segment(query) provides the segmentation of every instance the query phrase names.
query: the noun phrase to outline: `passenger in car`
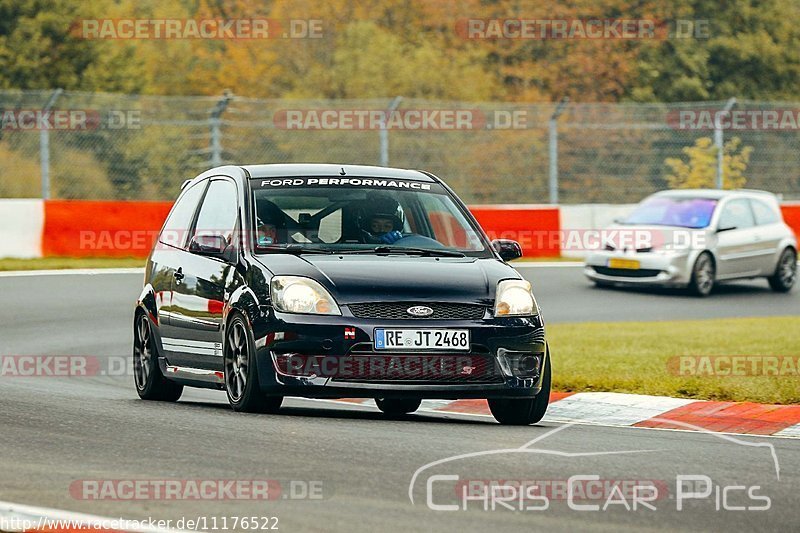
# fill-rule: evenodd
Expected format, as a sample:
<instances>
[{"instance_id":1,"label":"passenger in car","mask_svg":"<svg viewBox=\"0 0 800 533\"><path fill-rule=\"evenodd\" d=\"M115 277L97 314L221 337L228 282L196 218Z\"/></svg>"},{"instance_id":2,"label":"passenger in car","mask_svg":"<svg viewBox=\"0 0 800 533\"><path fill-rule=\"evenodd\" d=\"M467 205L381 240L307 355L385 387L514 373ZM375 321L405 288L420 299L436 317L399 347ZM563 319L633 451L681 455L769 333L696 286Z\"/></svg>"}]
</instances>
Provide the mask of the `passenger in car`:
<instances>
[{"instance_id":1,"label":"passenger in car","mask_svg":"<svg viewBox=\"0 0 800 533\"><path fill-rule=\"evenodd\" d=\"M257 247L268 246L275 244L287 242L286 216L280 208L272 202L268 201L261 201L257 206Z\"/></svg>"}]
</instances>

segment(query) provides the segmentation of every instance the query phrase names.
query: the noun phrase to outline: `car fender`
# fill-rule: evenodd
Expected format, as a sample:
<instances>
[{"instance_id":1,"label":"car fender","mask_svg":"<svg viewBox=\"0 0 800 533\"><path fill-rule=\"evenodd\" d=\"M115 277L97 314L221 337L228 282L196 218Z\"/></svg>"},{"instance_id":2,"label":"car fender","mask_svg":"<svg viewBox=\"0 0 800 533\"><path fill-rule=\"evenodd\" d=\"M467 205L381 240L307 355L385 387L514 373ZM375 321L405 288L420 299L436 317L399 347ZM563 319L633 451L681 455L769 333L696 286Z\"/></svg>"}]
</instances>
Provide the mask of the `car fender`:
<instances>
[{"instance_id":1,"label":"car fender","mask_svg":"<svg viewBox=\"0 0 800 533\"><path fill-rule=\"evenodd\" d=\"M149 317L153 324L159 324L158 307L156 301L155 292L151 284L147 283L144 287L137 300L137 304L136 305L137 309L142 309Z\"/></svg>"},{"instance_id":2,"label":"car fender","mask_svg":"<svg viewBox=\"0 0 800 533\"><path fill-rule=\"evenodd\" d=\"M680 279L681 285L685 285L690 283L692 278L694 266L697 260L701 254L706 253L710 255L715 265L718 266L719 262L718 257L713 247L709 247L707 248L694 248L689 250L686 259L685 267L682 271Z\"/></svg>"},{"instance_id":3,"label":"car fender","mask_svg":"<svg viewBox=\"0 0 800 533\"><path fill-rule=\"evenodd\" d=\"M768 273L773 273L777 268L779 259L784 250L788 248L792 248L796 253L798 249L797 240L792 236L787 235L787 236L780 240L777 246L776 252L773 258L773 263L772 267Z\"/></svg>"},{"instance_id":4,"label":"car fender","mask_svg":"<svg viewBox=\"0 0 800 533\"><path fill-rule=\"evenodd\" d=\"M235 290L231 295L223 311L223 332L232 312L238 312L244 315L250 323L251 327L258 323L262 316L260 302L254 291L248 286L242 285Z\"/></svg>"},{"instance_id":5,"label":"car fender","mask_svg":"<svg viewBox=\"0 0 800 533\"><path fill-rule=\"evenodd\" d=\"M261 389L267 389L275 384L275 373L269 353L268 334L271 328L268 322L268 314L265 310L268 302L262 302L251 288L246 286L241 286L232 293L227 305L225 306L222 327L223 344L228 341L225 330L232 313L237 312L244 316L251 330L255 342L256 354L256 365Z\"/></svg>"},{"instance_id":6,"label":"car fender","mask_svg":"<svg viewBox=\"0 0 800 533\"><path fill-rule=\"evenodd\" d=\"M687 264L690 272L698 258L701 254L706 253L710 254L715 264L718 264L718 258L716 253L714 249L707 249L692 249L689 253Z\"/></svg>"}]
</instances>

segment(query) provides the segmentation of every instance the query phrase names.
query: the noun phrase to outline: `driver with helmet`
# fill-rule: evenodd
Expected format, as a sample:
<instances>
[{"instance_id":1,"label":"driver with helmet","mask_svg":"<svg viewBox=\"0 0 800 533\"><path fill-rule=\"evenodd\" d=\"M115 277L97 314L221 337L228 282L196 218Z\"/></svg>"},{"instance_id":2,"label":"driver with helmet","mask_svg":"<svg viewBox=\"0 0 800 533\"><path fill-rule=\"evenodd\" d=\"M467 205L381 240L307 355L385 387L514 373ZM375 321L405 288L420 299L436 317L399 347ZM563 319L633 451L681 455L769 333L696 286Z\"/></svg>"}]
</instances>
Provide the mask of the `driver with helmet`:
<instances>
[{"instance_id":1,"label":"driver with helmet","mask_svg":"<svg viewBox=\"0 0 800 533\"><path fill-rule=\"evenodd\" d=\"M369 196L364 203L361 216L359 220L359 226L364 242L368 244L393 244L403 237L402 231L404 226L405 219L403 210L397 201L384 194L378 193Z\"/></svg>"}]
</instances>

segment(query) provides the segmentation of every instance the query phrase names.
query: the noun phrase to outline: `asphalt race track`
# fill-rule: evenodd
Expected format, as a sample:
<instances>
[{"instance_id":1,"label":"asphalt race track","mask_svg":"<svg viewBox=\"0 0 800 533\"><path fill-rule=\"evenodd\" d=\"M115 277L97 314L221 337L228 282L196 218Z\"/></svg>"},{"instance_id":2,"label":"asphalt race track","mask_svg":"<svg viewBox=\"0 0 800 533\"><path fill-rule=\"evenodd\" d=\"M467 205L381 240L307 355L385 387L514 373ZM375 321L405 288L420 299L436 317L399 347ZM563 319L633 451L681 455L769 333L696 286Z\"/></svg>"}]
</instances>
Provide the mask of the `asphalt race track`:
<instances>
[{"instance_id":1,"label":"asphalt race track","mask_svg":"<svg viewBox=\"0 0 800 533\"><path fill-rule=\"evenodd\" d=\"M0 377L0 500L125 518L277 517L280 531L409 531L656 530L792 530L800 520L796 491L800 483L800 440L725 436L700 433L545 423L527 428L500 427L487 417L426 412L389 421L371 407L305 400L288 400L279 415L244 415L231 412L223 392L187 390L177 405L138 401L130 375L59 378ZM0 355L81 355L106 360L130 355L133 304L142 283L140 274L0 277ZM521 270L533 285L548 322L673 319L742 316L796 315L800 307L800 290L787 295L773 295L763 281L726 286L709 299L699 300L673 292L594 289L575 267L540 267ZM493 480L534 480L558 485L575 475L597 475L603 481L651 482L661 489L650 505L628 510L618 499L604 511L606 496L572 503L601 506L599 510L572 509L564 494L554 489L545 502L531 498L490 502L469 500L467 510L432 510L427 506L461 504L459 483ZM276 480L282 489L274 501L173 501L162 499L92 499L78 489L83 480ZM708 497L679 502L676 478L681 475L707 476ZM768 510L736 510L732 507L764 507ZM452 459L426 468L430 462Z\"/></svg>"}]
</instances>

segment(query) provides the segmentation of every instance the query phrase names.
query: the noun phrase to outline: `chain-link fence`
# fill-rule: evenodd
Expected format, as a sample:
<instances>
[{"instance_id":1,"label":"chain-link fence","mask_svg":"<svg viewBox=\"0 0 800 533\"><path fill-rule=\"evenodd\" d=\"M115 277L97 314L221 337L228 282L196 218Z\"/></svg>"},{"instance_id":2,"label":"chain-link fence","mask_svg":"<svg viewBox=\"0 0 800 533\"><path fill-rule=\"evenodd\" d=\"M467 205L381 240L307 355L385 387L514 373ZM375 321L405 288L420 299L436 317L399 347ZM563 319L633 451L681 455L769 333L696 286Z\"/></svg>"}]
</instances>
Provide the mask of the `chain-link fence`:
<instances>
[{"instance_id":1,"label":"chain-link fence","mask_svg":"<svg viewBox=\"0 0 800 533\"><path fill-rule=\"evenodd\" d=\"M380 100L256 100L227 95L216 97L163 97L44 91L0 92L0 197L164 200L175 198L180 182L218 164L321 162L382 165L429 170L447 180L468 203L534 203L633 202L654 191L670 187L676 168L666 162L673 157L683 161L684 183L714 186L740 172L746 187L767 189L790 199L800 199L800 103L722 102L648 104L532 104L442 102L399 98ZM747 151L744 169L735 155Z\"/></svg>"}]
</instances>

